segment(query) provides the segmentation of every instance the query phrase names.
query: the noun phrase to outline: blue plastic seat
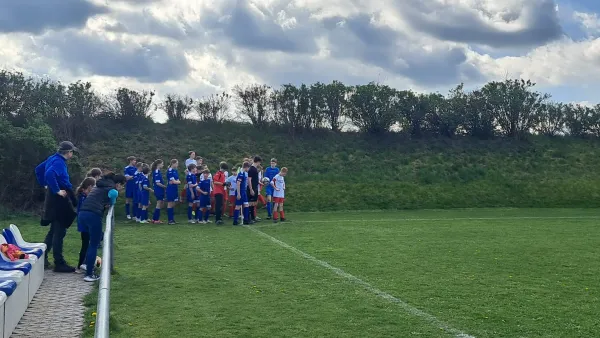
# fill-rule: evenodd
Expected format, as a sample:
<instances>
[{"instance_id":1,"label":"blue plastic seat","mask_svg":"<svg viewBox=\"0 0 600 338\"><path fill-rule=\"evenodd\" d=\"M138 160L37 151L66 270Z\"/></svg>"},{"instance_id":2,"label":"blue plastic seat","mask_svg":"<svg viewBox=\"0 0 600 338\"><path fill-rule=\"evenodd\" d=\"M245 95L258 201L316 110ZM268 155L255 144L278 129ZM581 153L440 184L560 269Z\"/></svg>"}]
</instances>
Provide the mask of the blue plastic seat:
<instances>
[{"instance_id":1,"label":"blue plastic seat","mask_svg":"<svg viewBox=\"0 0 600 338\"><path fill-rule=\"evenodd\" d=\"M17 284L15 281L3 279L0 279L0 291L5 293L7 296L11 296L16 289L17 288Z\"/></svg>"},{"instance_id":2,"label":"blue plastic seat","mask_svg":"<svg viewBox=\"0 0 600 338\"><path fill-rule=\"evenodd\" d=\"M9 262L5 261L2 259L0 259L0 270L7 271L17 270L22 272L27 275L31 271L32 267L32 265L28 262Z\"/></svg>"},{"instance_id":3,"label":"blue plastic seat","mask_svg":"<svg viewBox=\"0 0 600 338\"><path fill-rule=\"evenodd\" d=\"M9 229L4 229L2 233L5 239L8 244L12 244L20 248L22 252L30 255L34 255L38 258L40 258L43 254L43 250L38 248L27 248L21 247L18 245L16 240L11 230Z\"/></svg>"}]
</instances>

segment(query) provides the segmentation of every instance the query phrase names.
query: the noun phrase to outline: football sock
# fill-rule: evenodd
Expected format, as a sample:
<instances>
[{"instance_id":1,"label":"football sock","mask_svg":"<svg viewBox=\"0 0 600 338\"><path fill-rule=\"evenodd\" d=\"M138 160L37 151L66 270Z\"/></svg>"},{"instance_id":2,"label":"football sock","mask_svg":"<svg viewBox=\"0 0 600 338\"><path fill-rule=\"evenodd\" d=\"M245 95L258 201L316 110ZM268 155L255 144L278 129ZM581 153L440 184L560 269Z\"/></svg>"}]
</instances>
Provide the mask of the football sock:
<instances>
[{"instance_id":1,"label":"football sock","mask_svg":"<svg viewBox=\"0 0 600 338\"><path fill-rule=\"evenodd\" d=\"M193 208L192 206L188 206L187 214L188 216L188 220L192 220L192 216Z\"/></svg>"},{"instance_id":2,"label":"football sock","mask_svg":"<svg viewBox=\"0 0 600 338\"><path fill-rule=\"evenodd\" d=\"M154 211L153 215L153 219L154 221L158 221L160 218L160 214L161 210L160 208L156 208Z\"/></svg>"},{"instance_id":3,"label":"football sock","mask_svg":"<svg viewBox=\"0 0 600 338\"><path fill-rule=\"evenodd\" d=\"M273 213L273 220L277 220L278 218L278 213L279 212L275 211Z\"/></svg>"},{"instance_id":4,"label":"football sock","mask_svg":"<svg viewBox=\"0 0 600 338\"><path fill-rule=\"evenodd\" d=\"M248 222L250 219L249 207L246 207L246 205L243 209L243 214L244 222Z\"/></svg>"},{"instance_id":5,"label":"football sock","mask_svg":"<svg viewBox=\"0 0 600 338\"><path fill-rule=\"evenodd\" d=\"M267 202L266 206L268 215L268 217L271 217L272 215L272 206L271 202Z\"/></svg>"},{"instance_id":6,"label":"football sock","mask_svg":"<svg viewBox=\"0 0 600 338\"><path fill-rule=\"evenodd\" d=\"M255 218L255 206L250 206L249 209L250 217L253 221Z\"/></svg>"},{"instance_id":7,"label":"football sock","mask_svg":"<svg viewBox=\"0 0 600 338\"><path fill-rule=\"evenodd\" d=\"M174 220L174 209L172 208L167 208L168 217L168 221L171 222L175 221Z\"/></svg>"},{"instance_id":8,"label":"football sock","mask_svg":"<svg viewBox=\"0 0 600 338\"><path fill-rule=\"evenodd\" d=\"M238 222L239 217L240 213L240 210L236 209L235 209L234 213L233 222L235 224L239 223Z\"/></svg>"},{"instance_id":9,"label":"football sock","mask_svg":"<svg viewBox=\"0 0 600 338\"><path fill-rule=\"evenodd\" d=\"M283 210L281 212L280 210L280 215L282 219L285 219L285 214Z\"/></svg>"},{"instance_id":10,"label":"football sock","mask_svg":"<svg viewBox=\"0 0 600 338\"><path fill-rule=\"evenodd\" d=\"M126 215L128 216L132 215L130 213L130 204L128 203L126 203L125 206Z\"/></svg>"},{"instance_id":11,"label":"football sock","mask_svg":"<svg viewBox=\"0 0 600 338\"><path fill-rule=\"evenodd\" d=\"M133 214L132 216L135 218L137 218L138 214L137 205L138 204L134 203L132 208Z\"/></svg>"}]
</instances>

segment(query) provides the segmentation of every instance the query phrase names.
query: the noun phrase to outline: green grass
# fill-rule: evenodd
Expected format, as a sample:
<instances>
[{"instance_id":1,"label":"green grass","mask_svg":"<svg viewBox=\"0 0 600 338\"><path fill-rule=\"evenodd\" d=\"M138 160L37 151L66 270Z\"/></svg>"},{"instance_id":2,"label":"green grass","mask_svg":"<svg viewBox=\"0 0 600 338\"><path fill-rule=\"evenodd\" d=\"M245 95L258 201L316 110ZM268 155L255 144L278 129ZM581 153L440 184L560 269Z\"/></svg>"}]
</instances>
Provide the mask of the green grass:
<instances>
[{"instance_id":1,"label":"green grass","mask_svg":"<svg viewBox=\"0 0 600 338\"><path fill-rule=\"evenodd\" d=\"M348 273L461 331L477 337L594 337L600 332L597 316L600 303L600 248L599 209L466 209L390 212L288 213L294 222L275 226L263 221L254 228ZM189 225L137 225L118 220L115 234L117 275L112 278L111 304L113 337L446 337L452 336L424 318L417 316L361 286L244 227ZM28 240L43 239L43 229L30 220L18 219ZM72 262L80 242L73 228L68 235L66 249ZM89 305L94 305L94 295L89 297ZM85 335L92 337L90 327Z\"/></svg>"}]
</instances>

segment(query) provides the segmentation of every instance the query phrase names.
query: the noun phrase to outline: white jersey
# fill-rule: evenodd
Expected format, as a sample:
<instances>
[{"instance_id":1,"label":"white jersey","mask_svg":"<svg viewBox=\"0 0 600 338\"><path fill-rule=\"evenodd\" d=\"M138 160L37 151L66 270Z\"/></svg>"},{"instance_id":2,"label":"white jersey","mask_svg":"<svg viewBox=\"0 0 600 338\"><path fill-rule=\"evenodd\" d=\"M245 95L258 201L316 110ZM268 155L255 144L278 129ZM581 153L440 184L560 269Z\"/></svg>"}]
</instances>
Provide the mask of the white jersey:
<instances>
[{"instance_id":1,"label":"white jersey","mask_svg":"<svg viewBox=\"0 0 600 338\"><path fill-rule=\"evenodd\" d=\"M189 157L185 162L186 171L188 167L190 164L197 164L196 160L195 159L191 159Z\"/></svg>"},{"instance_id":2,"label":"white jersey","mask_svg":"<svg viewBox=\"0 0 600 338\"><path fill-rule=\"evenodd\" d=\"M225 181L230 183L229 192L229 196L235 196L236 194L237 176L233 176L233 175L225 179L227 180Z\"/></svg>"},{"instance_id":3,"label":"white jersey","mask_svg":"<svg viewBox=\"0 0 600 338\"><path fill-rule=\"evenodd\" d=\"M275 187L273 194L273 197L282 198L284 198L285 194L285 182L284 177L278 174L273 178L272 183Z\"/></svg>"}]
</instances>

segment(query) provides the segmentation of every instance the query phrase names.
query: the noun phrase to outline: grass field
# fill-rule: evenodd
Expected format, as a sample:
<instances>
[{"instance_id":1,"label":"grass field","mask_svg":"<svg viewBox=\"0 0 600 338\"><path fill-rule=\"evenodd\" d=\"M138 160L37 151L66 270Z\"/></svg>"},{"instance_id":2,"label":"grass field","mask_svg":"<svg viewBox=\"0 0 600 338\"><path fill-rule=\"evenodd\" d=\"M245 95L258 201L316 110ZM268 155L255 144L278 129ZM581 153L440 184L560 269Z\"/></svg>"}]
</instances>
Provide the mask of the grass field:
<instances>
[{"instance_id":1,"label":"grass field","mask_svg":"<svg viewBox=\"0 0 600 338\"><path fill-rule=\"evenodd\" d=\"M139 225L118 220L115 234L117 275L113 277L111 303L114 337L450 337L462 334L477 337L591 337L600 335L598 312L600 305L600 209L475 209L447 211L432 210L393 212L293 213L286 216L294 222L279 225L263 222L250 228L207 225ZM42 239L45 230L30 219L16 219L28 240ZM74 227L69 233L66 248L71 262L75 261L79 238ZM88 304L94 307L95 295L90 295Z\"/></svg>"}]
</instances>

